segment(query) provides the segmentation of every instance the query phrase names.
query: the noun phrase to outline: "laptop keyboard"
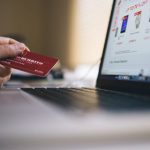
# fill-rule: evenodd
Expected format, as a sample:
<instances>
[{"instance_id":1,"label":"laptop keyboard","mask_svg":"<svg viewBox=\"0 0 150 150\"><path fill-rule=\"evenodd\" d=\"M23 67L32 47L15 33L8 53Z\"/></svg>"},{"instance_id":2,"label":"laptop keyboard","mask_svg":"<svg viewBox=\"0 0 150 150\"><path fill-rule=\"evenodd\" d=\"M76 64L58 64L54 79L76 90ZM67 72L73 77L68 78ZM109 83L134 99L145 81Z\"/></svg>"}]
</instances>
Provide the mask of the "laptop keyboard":
<instances>
[{"instance_id":1,"label":"laptop keyboard","mask_svg":"<svg viewBox=\"0 0 150 150\"><path fill-rule=\"evenodd\" d=\"M98 89L82 88L22 88L22 90L28 93L38 97L42 98L41 100L49 103L53 103L66 108L72 108L93 109L100 109L119 110L125 110L150 109L150 101L149 97L145 97L141 96L126 94L118 92L108 91Z\"/></svg>"}]
</instances>

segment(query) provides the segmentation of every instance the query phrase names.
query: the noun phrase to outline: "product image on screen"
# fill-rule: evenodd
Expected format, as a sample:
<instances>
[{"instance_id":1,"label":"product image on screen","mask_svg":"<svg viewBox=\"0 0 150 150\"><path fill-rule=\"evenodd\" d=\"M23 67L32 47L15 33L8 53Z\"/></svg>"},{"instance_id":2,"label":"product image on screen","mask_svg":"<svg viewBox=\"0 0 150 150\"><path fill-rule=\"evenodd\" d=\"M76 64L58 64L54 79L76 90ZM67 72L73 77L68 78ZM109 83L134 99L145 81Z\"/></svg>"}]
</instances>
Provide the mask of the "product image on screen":
<instances>
[{"instance_id":1,"label":"product image on screen","mask_svg":"<svg viewBox=\"0 0 150 150\"><path fill-rule=\"evenodd\" d=\"M126 31L128 20L128 16L129 15L125 16L124 15L123 20L121 29L121 33L127 32Z\"/></svg>"}]
</instances>

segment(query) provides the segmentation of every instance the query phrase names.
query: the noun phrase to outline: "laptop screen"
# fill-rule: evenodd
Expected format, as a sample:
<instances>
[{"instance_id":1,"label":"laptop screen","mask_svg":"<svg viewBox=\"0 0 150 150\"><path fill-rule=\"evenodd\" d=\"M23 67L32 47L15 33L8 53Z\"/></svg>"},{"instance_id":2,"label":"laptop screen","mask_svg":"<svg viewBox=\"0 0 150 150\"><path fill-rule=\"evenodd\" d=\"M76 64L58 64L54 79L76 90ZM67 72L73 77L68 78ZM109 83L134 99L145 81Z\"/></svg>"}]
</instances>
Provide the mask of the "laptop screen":
<instances>
[{"instance_id":1,"label":"laptop screen","mask_svg":"<svg viewBox=\"0 0 150 150\"><path fill-rule=\"evenodd\" d=\"M107 44L105 47L105 55L103 59L103 65L101 69L101 73L102 77L114 79L112 80L123 80L143 82L150 82L150 0L116 0L114 6L113 14L107 39Z\"/></svg>"}]
</instances>

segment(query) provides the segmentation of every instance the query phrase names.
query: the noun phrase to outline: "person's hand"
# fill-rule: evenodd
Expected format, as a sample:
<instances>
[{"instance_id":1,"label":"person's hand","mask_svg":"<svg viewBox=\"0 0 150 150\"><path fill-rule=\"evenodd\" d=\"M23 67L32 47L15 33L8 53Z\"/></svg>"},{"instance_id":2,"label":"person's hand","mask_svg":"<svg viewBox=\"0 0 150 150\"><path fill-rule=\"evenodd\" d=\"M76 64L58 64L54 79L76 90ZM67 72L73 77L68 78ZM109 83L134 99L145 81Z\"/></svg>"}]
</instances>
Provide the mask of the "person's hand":
<instances>
[{"instance_id":1,"label":"person's hand","mask_svg":"<svg viewBox=\"0 0 150 150\"><path fill-rule=\"evenodd\" d=\"M0 37L0 59L6 58L9 57L14 57L18 55L22 54L25 49L28 50L29 50L24 44L17 41L13 39L4 37ZM11 73L11 69L0 64L0 86L4 85L2 84L4 83L10 79Z\"/></svg>"}]
</instances>

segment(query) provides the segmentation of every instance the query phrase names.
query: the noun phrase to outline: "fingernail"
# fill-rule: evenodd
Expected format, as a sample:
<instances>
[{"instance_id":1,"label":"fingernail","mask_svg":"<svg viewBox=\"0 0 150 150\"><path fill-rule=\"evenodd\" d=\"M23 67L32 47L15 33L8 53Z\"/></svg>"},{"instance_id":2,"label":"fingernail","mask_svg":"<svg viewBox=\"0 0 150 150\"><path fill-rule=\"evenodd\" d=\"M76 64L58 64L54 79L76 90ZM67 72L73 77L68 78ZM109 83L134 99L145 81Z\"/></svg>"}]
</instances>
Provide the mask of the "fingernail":
<instances>
[{"instance_id":1,"label":"fingernail","mask_svg":"<svg viewBox=\"0 0 150 150\"><path fill-rule=\"evenodd\" d=\"M4 88L3 87L3 83L0 84L0 89Z\"/></svg>"},{"instance_id":2,"label":"fingernail","mask_svg":"<svg viewBox=\"0 0 150 150\"><path fill-rule=\"evenodd\" d=\"M25 47L20 47L21 50L25 50Z\"/></svg>"},{"instance_id":3,"label":"fingernail","mask_svg":"<svg viewBox=\"0 0 150 150\"><path fill-rule=\"evenodd\" d=\"M17 51L16 51L18 55L22 55L24 50L25 50L25 48L24 44L20 43L19 43Z\"/></svg>"}]
</instances>

